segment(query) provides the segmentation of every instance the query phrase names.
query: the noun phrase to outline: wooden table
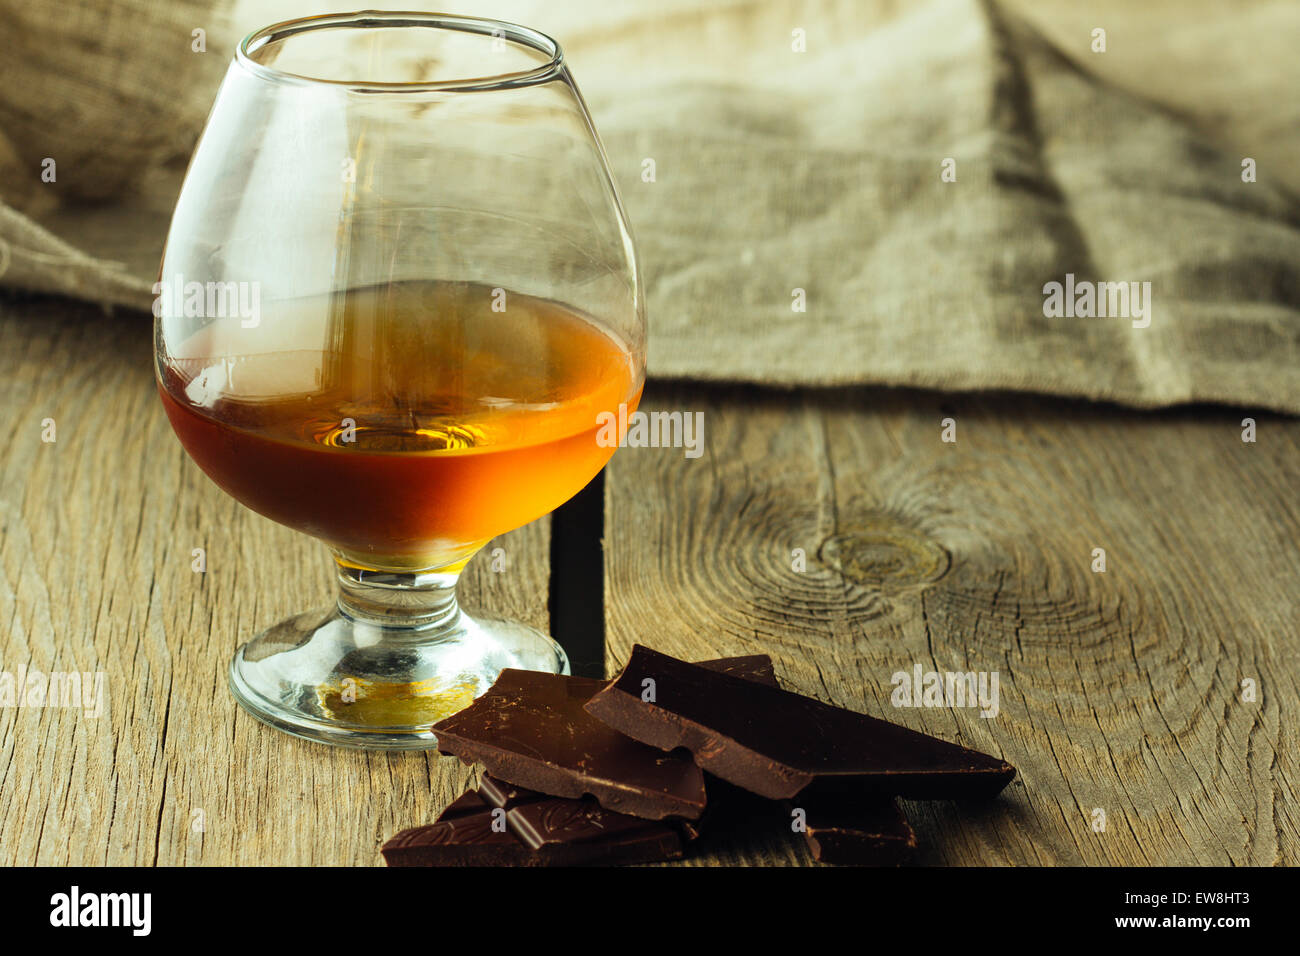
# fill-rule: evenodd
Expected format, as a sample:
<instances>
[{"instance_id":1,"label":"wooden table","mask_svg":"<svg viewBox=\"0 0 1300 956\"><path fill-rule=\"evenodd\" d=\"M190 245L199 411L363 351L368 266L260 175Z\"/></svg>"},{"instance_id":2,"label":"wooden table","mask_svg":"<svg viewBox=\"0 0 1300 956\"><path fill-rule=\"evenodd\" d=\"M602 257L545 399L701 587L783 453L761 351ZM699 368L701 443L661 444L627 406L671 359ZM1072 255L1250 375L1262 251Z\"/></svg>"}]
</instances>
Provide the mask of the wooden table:
<instances>
[{"instance_id":1,"label":"wooden table","mask_svg":"<svg viewBox=\"0 0 1300 956\"><path fill-rule=\"evenodd\" d=\"M909 803L926 864L1296 864L1300 845L1297 751L1300 421L1204 407L1153 414L1024 396L983 397L859 390L784 393L743 387L719 390L657 384L643 407L704 412L706 454L691 460L678 449L626 449L613 458L604 483L603 582L571 554L597 549L599 531L572 509L503 537L505 572L477 558L465 576L465 602L546 626L551 601L575 632L556 635L571 646L591 643L582 612L604 626L606 669L615 672L636 640L686 658L769 652L785 686L1007 758L1021 774L994 804ZM208 482L173 439L153 387L150 332L145 320L54 300L0 301L0 379L9 443L0 465L0 668L106 672L108 713L95 719L74 708L0 708L0 864L379 864L378 846L397 829L429 820L472 779L472 771L447 756L343 752L273 733L237 709L226 689L226 663L237 644L271 622L331 597L328 559L321 546L247 511ZM921 670L999 674L999 714L986 720L972 707L893 708L891 676ZM806 849L781 820L717 840L689 864L810 863ZM1257 442L1241 441L1245 414L1258 420ZM941 419L956 420L956 443L942 441ZM207 572L192 570L192 549L206 549ZM40 440L45 418L56 420L56 442ZM551 582L553 524L561 573ZM1095 548L1105 549L1106 571L1094 571Z\"/></svg>"}]
</instances>

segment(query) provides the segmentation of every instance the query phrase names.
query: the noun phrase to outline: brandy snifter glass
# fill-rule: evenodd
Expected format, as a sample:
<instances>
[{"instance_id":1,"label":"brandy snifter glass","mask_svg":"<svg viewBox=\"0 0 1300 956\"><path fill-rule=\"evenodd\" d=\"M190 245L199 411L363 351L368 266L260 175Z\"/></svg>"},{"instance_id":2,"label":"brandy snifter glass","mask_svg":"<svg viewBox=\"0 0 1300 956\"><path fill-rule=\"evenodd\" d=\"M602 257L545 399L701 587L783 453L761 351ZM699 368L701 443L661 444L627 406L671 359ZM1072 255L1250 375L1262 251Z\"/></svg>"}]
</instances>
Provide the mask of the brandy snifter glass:
<instances>
[{"instance_id":1,"label":"brandy snifter glass","mask_svg":"<svg viewBox=\"0 0 1300 956\"><path fill-rule=\"evenodd\" d=\"M346 746L411 750L436 746L430 725L469 704L506 667L568 673L567 656L549 636L521 623L465 615L454 590L464 565L489 539L550 513L594 478L616 448L608 425L636 407L644 380L644 305L633 244L603 150L558 44L538 32L504 22L433 14L371 12L289 20L244 39L221 87L188 171L170 229L154 303L157 385L173 429L193 461L221 488L258 514L322 540L336 558L338 602L275 624L238 649L230 666L231 692L249 713L290 734ZM246 580L246 587L278 587L282 582Z\"/></svg>"}]
</instances>

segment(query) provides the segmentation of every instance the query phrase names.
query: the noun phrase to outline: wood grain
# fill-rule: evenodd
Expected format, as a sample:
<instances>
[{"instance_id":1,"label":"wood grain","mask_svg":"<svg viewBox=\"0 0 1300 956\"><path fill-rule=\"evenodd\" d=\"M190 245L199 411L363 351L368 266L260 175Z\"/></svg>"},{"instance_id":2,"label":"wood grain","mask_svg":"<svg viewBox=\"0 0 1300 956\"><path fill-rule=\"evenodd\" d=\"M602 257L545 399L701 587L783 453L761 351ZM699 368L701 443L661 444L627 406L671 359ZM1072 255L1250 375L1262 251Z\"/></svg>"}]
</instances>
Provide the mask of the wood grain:
<instances>
[{"instance_id":1,"label":"wood grain","mask_svg":"<svg viewBox=\"0 0 1300 956\"><path fill-rule=\"evenodd\" d=\"M859 389L806 395L744 390L723 394L679 386L653 389L644 408L704 412L706 452L692 461L679 449L622 449L607 470L606 597L608 666L615 673L636 641L690 659L768 651L786 687L1001 756L1020 768L1018 780L993 804L910 803L907 808L923 845L922 862L945 864L1294 864L1300 843L1296 753L1298 645L1300 421L1257 416L1258 442L1242 443L1241 412L1197 408L1150 414L1021 396L967 398ZM919 663L925 671L998 672L1001 712L989 720L968 708L892 708L890 677ZM699 863L805 863L810 857L783 817L715 847ZM1242 701L1242 680L1250 677L1260 688L1254 704ZM956 443L941 441L941 418L956 419ZM1093 548L1106 549L1106 572L1093 572ZM793 570L793 550L807 553L806 571ZM1091 828L1097 807L1107 815L1103 833Z\"/></svg>"},{"instance_id":2,"label":"wood grain","mask_svg":"<svg viewBox=\"0 0 1300 956\"><path fill-rule=\"evenodd\" d=\"M187 458L169 428L154 389L149 325L60 301L0 302L0 394L10 445L0 461L0 669L105 671L109 711L97 720L71 708L0 709L0 860L1 864L379 864L378 846L396 830L432 819L462 789L472 772L456 759L425 754L352 753L304 742L268 730L238 709L226 688L226 666L237 644L280 618L333 599L330 559L320 545L252 513L218 490ZM546 627L549 525L542 521L493 541L466 571L465 603ZM506 571L489 570L490 551L505 548ZM56 442L41 442L41 421L56 419ZM191 550L206 549L207 572L193 572Z\"/></svg>"},{"instance_id":3,"label":"wood grain","mask_svg":"<svg viewBox=\"0 0 1300 956\"><path fill-rule=\"evenodd\" d=\"M786 686L1007 757L1022 773L1002 799L984 807L910 803L927 863L1296 863L1296 708L1300 421L1259 415L1258 443L1241 443L1241 412L1194 408L1154 415L1025 397L955 398L864 390L806 393L652 388L646 406L704 411L706 452L697 460L670 449L624 449L612 460L606 498L606 606L611 671L637 639L688 658L769 651ZM106 671L109 713L95 720L72 708L0 709L0 864L378 864L377 846L396 829L432 818L472 774L451 757L347 753L273 734L237 709L225 688L225 666L236 644L268 623L331 597L328 560L320 546L250 513L209 484L173 439L154 394L148 328L65 302L0 300L0 396L10 442L0 472L0 669ZM480 558L466 575L467 602L546 626L549 525L545 521L502 538L508 571L494 575ZM899 710L889 706L891 674L920 662L926 670L998 670L1001 712L991 720L958 708ZM696 863L808 863L807 853L777 812L722 832ZM940 442L940 418L956 418L958 442ZM192 548L207 549L208 572L191 571ZM1107 549L1107 572L1091 572L1092 548ZM1241 679L1258 681L1258 701L1241 701ZM39 440L44 418L57 420L57 442ZM1106 832L1090 829L1096 807L1107 811ZM793 549L807 552L806 571L792 570Z\"/></svg>"}]
</instances>

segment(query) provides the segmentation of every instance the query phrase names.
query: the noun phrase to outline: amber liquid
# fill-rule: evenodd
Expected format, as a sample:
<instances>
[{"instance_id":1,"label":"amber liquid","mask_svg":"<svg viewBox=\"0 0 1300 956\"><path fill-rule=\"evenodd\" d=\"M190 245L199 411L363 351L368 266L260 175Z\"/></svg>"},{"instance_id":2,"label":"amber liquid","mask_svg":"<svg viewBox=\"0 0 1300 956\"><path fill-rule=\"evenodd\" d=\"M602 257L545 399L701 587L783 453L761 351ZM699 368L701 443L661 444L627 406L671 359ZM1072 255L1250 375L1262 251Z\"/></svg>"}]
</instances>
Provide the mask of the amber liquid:
<instances>
[{"instance_id":1,"label":"amber liquid","mask_svg":"<svg viewBox=\"0 0 1300 956\"><path fill-rule=\"evenodd\" d=\"M173 349L162 364L159 388L173 428L192 459L226 492L264 516L325 541L352 565L385 570L456 567L494 536L555 510L594 477L616 449L597 441L600 413L636 408L642 384L640 357L590 319L548 301L506 292L503 311L493 311L493 290L467 283L400 283L321 299L264 305L258 326L245 329L239 318L217 319Z\"/></svg>"}]
</instances>

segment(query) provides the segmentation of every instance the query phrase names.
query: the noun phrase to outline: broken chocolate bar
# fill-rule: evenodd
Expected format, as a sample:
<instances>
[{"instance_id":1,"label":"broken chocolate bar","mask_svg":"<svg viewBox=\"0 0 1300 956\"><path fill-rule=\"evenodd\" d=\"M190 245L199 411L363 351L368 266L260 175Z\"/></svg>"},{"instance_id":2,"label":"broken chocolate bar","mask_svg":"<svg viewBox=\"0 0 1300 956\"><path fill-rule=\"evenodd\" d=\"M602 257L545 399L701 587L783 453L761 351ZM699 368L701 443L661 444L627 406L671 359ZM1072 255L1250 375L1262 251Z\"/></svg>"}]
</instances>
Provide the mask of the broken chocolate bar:
<instances>
[{"instance_id":1,"label":"broken chocolate bar","mask_svg":"<svg viewBox=\"0 0 1300 956\"><path fill-rule=\"evenodd\" d=\"M480 762L492 777L555 796L577 799L591 794L607 809L649 819L698 818L706 805L702 771L686 756L666 755L613 730L583 710L588 699L605 685L605 681L509 669L504 671L491 688L468 707L433 726L441 752L457 755L467 763ZM740 681L757 680L776 687L770 658L764 655L710 661L703 665Z\"/></svg>"},{"instance_id":2,"label":"broken chocolate bar","mask_svg":"<svg viewBox=\"0 0 1300 956\"><path fill-rule=\"evenodd\" d=\"M478 791L469 790L449 806L434 824L402 831L385 844L381 851L390 867L487 866L567 866L589 864L623 864L666 860L681 856L682 839L677 831L669 824L635 818L605 810L590 798L579 800L552 797L506 784L485 775Z\"/></svg>"},{"instance_id":3,"label":"broken chocolate bar","mask_svg":"<svg viewBox=\"0 0 1300 956\"><path fill-rule=\"evenodd\" d=\"M673 826L664 822L646 820L607 810L591 797L580 799L548 798L526 803L507 811L507 819L513 834L545 859L547 865L576 865L592 863L611 865L672 859L682 855L682 838Z\"/></svg>"},{"instance_id":4,"label":"broken chocolate bar","mask_svg":"<svg viewBox=\"0 0 1300 956\"><path fill-rule=\"evenodd\" d=\"M546 795L499 780L487 774L482 774L478 788L478 794L489 804L494 807L509 810L525 803L546 799Z\"/></svg>"},{"instance_id":5,"label":"broken chocolate bar","mask_svg":"<svg viewBox=\"0 0 1300 956\"><path fill-rule=\"evenodd\" d=\"M434 823L401 831L384 844L381 851L388 866L397 867L538 865L535 855L505 827L505 815L487 803L473 790L469 790L447 807Z\"/></svg>"},{"instance_id":6,"label":"broken chocolate bar","mask_svg":"<svg viewBox=\"0 0 1300 956\"><path fill-rule=\"evenodd\" d=\"M697 666L703 667L715 672L725 674L749 681L772 687L779 687L770 656L765 654L716 659L700 662Z\"/></svg>"},{"instance_id":7,"label":"broken chocolate bar","mask_svg":"<svg viewBox=\"0 0 1300 956\"><path fill-rule=\"evenodd\" d=\"M878 719L676 659L637 645L623 673L589 701L586 710L615 730L665 751L684 746L704 770L770 799L859 796L869 794L945 799L992 796L1004 789L1016 770L1004 761Z\"/></svg>"},{"instance_id":8,"label":"broken chocolate bar","mask_svg":"<svg viewBox=\"0 0 1300 956\"><path fill-rule=\"evenodd\" d=\"M697 818L705 806L704 778L699 768L685 756L669 756L621 734L584 712L583 705L604 683L598 680L510 669L504 670L490 689L467 708L432 726L441 752L458 756L467 763L479 762L494 777L555 796L578 798L591 794L609 809L655 820L670 816Z\"/></svg>"},{"instance_id":9,"label":"broken chocolate bar","mask_svg":"<svg viewBox=\"0 0 1300 956\"><path fill-rule=\"evenodd\" d=\"M589 797L579 800L553 797L504 782L484 773L477 791L486 803L506 810L506 822L512 834L533 850L541 851L546 858L546 865L575 865L592 862L610 864L663 860L680 857L682 840L677 830L667 823L646 820L606 810Z\"/></svg>"},{"instance_id":10,"label":"broken chocolate bar","mask_svg":"<svg viewBox=\"0 0 1300 956\"><path fill-rule=\"evenodd\" d=\"M819 862L879 866L895 866L905 861L916 848L916 836L896 800L888 798L868 798L854 801L812 801L809 806L794 808L805 813L803 834L815 858Z\"/></svg>"}]
</instances>

